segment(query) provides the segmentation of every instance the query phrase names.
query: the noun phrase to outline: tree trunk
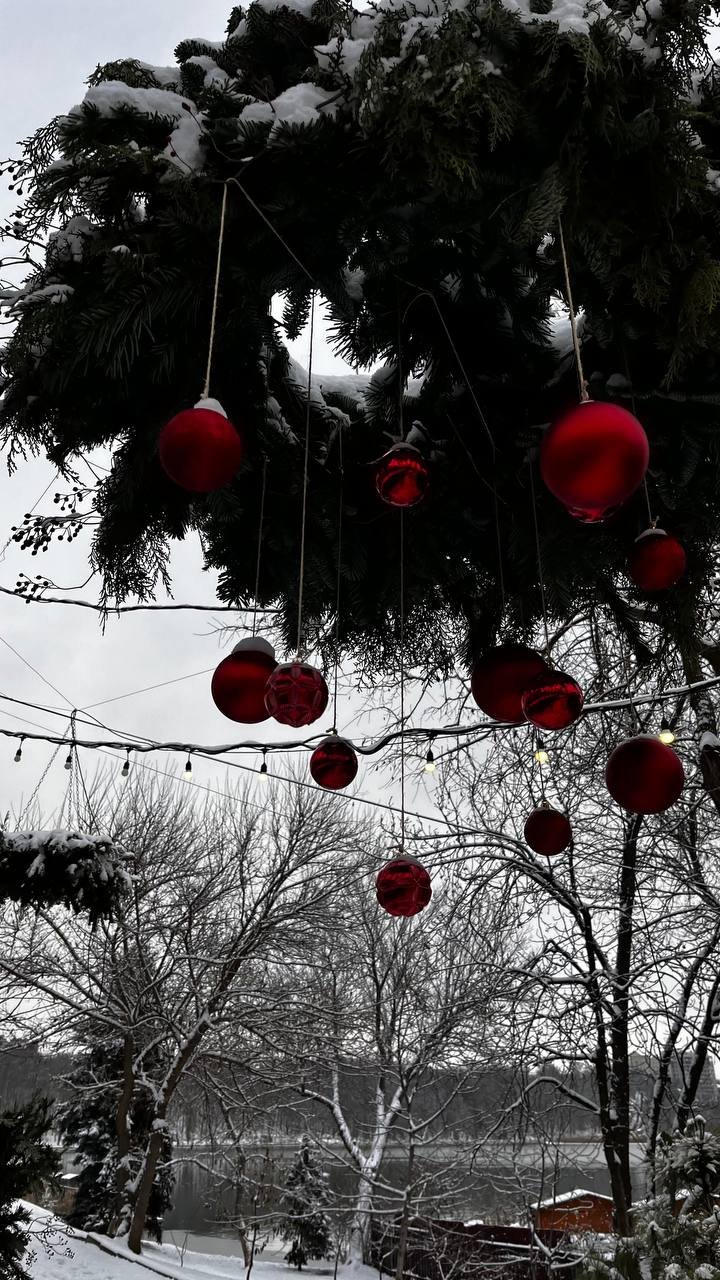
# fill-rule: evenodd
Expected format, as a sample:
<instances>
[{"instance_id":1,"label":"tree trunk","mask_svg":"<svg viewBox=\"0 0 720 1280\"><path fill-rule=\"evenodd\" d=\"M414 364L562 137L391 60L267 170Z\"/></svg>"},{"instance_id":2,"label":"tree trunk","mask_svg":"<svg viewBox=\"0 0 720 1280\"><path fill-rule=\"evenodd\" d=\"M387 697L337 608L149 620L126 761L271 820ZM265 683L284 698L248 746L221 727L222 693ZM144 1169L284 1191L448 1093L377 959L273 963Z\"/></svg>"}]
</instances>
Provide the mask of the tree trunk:
<instances>
[{"instance_id":1,"label":"tree trunk","mask_svg":"<svg viewBox=\"0 0 720 1280\"><path fill-rule=\"evenodd\" d=\"M128 1238L128 1248L136 1254L140 1254L143 1233L158 1162L162 1149L165 1132L164 1128L153 1130L150 1137L139 1175L133 1208L133 1213ZM158 1118L164 1120L164 1116Z\"/></svg>"},{"instance_id":2,"label":"tree trunk","mask_svg":"<svg viewBox=\"0 0 720 1280\"><path fill-rule=\"evenodd\" d=\"M364 1170L359 1179L355 1209L350 1234L350 1257L352 1262L364 1262L368 1254L373 1193L373 1188L370 1176Z\"/></svg>"},{"instance_id":3,"label":"tree trunk","mask_svg":"<svg viewBox=\"0 0 720 1280\"><path fill-rule=\"evenodd\" d=\"M134 1054L134 1041L132 1035L128 1034L124 1037L123 1047L122 1086L115 1117L115 1124L117 1147L117 1161L115 1177L115 1210L109 1226L109 1233L112 1237L117 1234L127 1213L128 1192L127 1187L130 1180L129 1158L131 1146L130 1128L128 1123L134 1088L133 1058Z\"/></svg>"},{"instance_id":4,"label":"tree trunk","mask_svg":"<svg viewBox=\"0 0 720 1280\"><path fill-rule=\"evenodd\" d=\"M692 691L689 696L695 719L699 764L704 787L718 813L720 813L720 747L716 714L709 689ZM684 674L689 684L699 683L704 678L698 650L687 643L682 646L681 652Z\"/></svg>"},{"instance_id":5,"label":"tree trunk","mask_svg":"<svg viewBox=\"0 0 720 1280\"><path fill-rule=\"evenodd\" d=\"M409 1135L409 1144L406 1183L398 1242L396 1274L396 1280L403 1280L406 1259L409 1230L410 1208L410 1197L412 1181L415 1149L412 1128L410 1126Z\"/></svg>"}]
</instances>

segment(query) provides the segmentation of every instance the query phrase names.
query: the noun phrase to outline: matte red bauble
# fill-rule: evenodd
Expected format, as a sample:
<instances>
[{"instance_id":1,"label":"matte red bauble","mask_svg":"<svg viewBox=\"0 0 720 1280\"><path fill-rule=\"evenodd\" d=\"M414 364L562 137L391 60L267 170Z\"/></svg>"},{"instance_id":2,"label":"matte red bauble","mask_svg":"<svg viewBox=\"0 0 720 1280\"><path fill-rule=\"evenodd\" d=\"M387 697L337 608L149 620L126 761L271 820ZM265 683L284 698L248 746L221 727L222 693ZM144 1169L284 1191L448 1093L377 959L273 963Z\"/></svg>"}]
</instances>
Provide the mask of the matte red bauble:
<instances>
[{"instance_id":1,"label":"matte red bauble","mask_svg":"<svg viewBox=\"0 0 720 1280\"><path fill-rule=\"evenodd\" d=\"M503 644L489 651L477 660L472 671L471 686L473 696L480 709L495 720L519 724L523 722L522 696L532 680L548 670L543 658L535 651L521 644Z\"/></svg>"},{"instance_id":2,"label":"matte red bauble","mask_svg":"<svg viewBox=\"0 0 720 1280\"><path fill-rule=\"evenodd\" d=\"M336 735L331 735L323 740L311 754L309 765L312 777L320 785L327 789L337 790L348 786L354 779L358 771L358 759L352 745Z\"/></svg>"},{"instance_id":3,"label":"matte red bauble","mask_svg":"<svg viewBox=\"0 0 720 1280\"><path fill-rule=\"evenodd\" d=\"M179 486L192 492L206 493L222 488L232 480L239 468L245 452L244 441L236 428L229 421L221 405L215 399L203 399L193 408L180 412L165 425L160 433L158 444L160 462L167 475Z\"/></svg>"},{"instance_id":4,"label":"matte red bauble","mask_svg":"<svg viewBox=\"0 0 720 1280\"><path fill-rule=\"evenodd\" d=\"M584 693L578 683L569 675L563 672L548 669L533 680L527 687L522 696L522 709L526 719L539 728L552 731L566 728L577 720L581 713L584 701Z\"/></svg>"},{"instance_id":5,"label":"matte red bauble","mask_svg":"<svg viewBox=\"0 0 720 1280\"><path fill-rule=\"evenodd\" d=\"M430 901L432 894L431 881L427 870L416 860L406 857L399 857L387 863L379 872L376 879L376 889L377 899L381 907L391 915L409 917L419 913Z\"/></svg>"},{"instance_id":6,"label":"matte red bauble","mask_svg":"<svg viewBox=\"0 0 720 1280\"><path fill-rule=\"evenodd\" d=\"M659 813L671 807L678 799L684 787L684 771L680 759L672 749L653 736L639 735L620 744L614 749L607 762L605 779L608 790L615 801L625 809L638 814Z\"/></svg>"},{"instance_id":7,"label":"matte red bauble","mask_svg":"<svg viewBox=\"0 0 720 1280\"><path fill-rule=\"evenodd\" d=\"M527 844L534 852L547 856L553 856L562 852L570 843L572 836L571 824L565 814L548 806L543 806L532 811L525 822L524 837Z\"/></svg>"},{"instance_id":8,"label":"matte red bauble","mask_svg":"<svg viewBox=\"0 0 720 1280\"><path fill-rule=\"evenodd\" d=\"M237 644L229 655L220 662L213 675L211 685L212 698L219 711L228 718L237 722L251 724L267 720L269 716L265 703L265 692L268 679L277 666L274 650L267 641L259 637L248 637Z\"/></svg>"},{"instance_id":9,"label":"matte red bauble","mask_svg":"<svg viewBox=\"0 0 720 1280\"><path fill-rule=\"evenodd\" d=\"M559 499L572 515L585 522L596 522L604 519L632 495L642 482L648 466L649 444L643 427L633 415L618 405L588 400L569 410L552 424L542 442L540 457L541 474L548 489Z\"/></svg>"},{"instance_id":10,"label":"matte red bauble","mask_svg":"<svg viewBox=\"0 0 720 1280\"><path fill-rule=\"evenodd\" d=\"M424 500L429 490L429 471L423 456L413 445L397 444L382 457L377 464L375 474L376 489L383 501L390 505L403 508L415 506Z\"/></svg>"},{"instance_id":11,"label":"matte red bauble","mask_svg":"<svg viewBox=\"0 0 720 1280\"><path fill-rule=\"evenodd\" d=\"M686 571L686 554L682 545L678 540L661 529L652 528L645 531L635 542L628 558L628 574L636 586L644 592L652 593L666 590L677 584Z\"/></svg>"},{"instance_id":12,"label":"matte red bauble","mask_svg":"<svg viewBox=\"0 0 720 1280\"><path fill-rule=\"evenodd\" d=\"M298 660L278 665L268 679L265 692L265 703L268 713L279 722L297 728L313 723L324 711L328 702L328 687L321 672L308 664Z\"/></svg>"}]
</instances>

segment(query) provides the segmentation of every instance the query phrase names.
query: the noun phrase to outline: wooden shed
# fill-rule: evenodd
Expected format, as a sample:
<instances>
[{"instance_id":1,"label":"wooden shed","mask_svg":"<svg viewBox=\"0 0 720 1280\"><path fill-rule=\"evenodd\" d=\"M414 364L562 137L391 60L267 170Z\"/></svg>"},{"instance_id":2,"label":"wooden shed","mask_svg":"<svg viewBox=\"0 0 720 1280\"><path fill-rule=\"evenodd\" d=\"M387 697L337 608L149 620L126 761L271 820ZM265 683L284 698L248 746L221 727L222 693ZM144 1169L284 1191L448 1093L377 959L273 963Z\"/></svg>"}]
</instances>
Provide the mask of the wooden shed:
<instances>
[{"instance_id":1,"label":"wooden shed","mask_svg":"<svg viewBox=\"0 0 720 1280\"><path fill-rule=\"evenodd\" d=\"M592 1232L600 1234L612 1232L612 1198L597 1192L583 1189L576 1189L569 1192L561 1193L537 1203L532 1209L533 1219L537 1229L556 1230L572 1233Z\"/></svg>"}]
</instances>

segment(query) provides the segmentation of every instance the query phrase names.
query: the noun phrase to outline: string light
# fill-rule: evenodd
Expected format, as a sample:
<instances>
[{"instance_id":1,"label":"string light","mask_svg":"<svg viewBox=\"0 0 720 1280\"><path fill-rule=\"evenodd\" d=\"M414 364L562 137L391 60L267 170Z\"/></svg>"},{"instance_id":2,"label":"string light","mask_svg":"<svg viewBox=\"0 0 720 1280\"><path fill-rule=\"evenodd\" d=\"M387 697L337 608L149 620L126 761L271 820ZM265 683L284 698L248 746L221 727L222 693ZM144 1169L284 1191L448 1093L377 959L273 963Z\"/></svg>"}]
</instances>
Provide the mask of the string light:
<instances>
[{"instance_id":1,"label":"string light","mask_svg":"<svg viewBox=\"0 0 720 1280\"><path fill-rule=\"evenodd\" d=\"M661 722L660 730L658 734L659 741L663 744L669 746L674 743L676 736L667 718L663 718Z\"/></svg>"},{"instance_id":2,"label":"string light","mask_svg":"<svg viewBox=\"0 0 720 1280\"><path fill-rule=\"evenodd\" d=\"M65 770L71 770L73 761L72 758L72 748L71 748L65 761L64 766Z\"/></svg>"},{"instance_id":3,"label":"string light","mask_svg":"<svg viewBox=\"0 0 720 1280\"><path fill-rule=\"evenodd\" d=\"M126 778L129 774L130 768L129 758L130 754L130 748L126 748L126 759L123 765L121 772L121 776Z\"/></svg>"},{"instance_id":4,"label":"string light","mask_svg":"<svg viewBox=\"0 0 720 1280\"><path fill-rule=\"evenodd\" d=\"M430 774L434 773L436 770L436 764L431 745L429 745L423 772Z\"/></svg>"},{"instance_id":5,"label":"string light","mask_svg":"<svg viewBox=\"0 0 720 1280\"><path fill-rule=\"evenodd\" d=\"M549 764L549 755L542 740L539 737L536 741L534 753L534 760L541 766Z\"/></svg>"},{"instance_id":6,"label":"string light","mask_svg":"<svg viewBox=\"0 0 720 1280\"><path fill-rule=\"evenodd\" d=\"M190 754L188 754L184 770L184 775L186 780L190 778L192 774L192 765L191 761Z\"/></svg>"},{"instance_id":7,"label":"string light","mask_svg":"<svg viewBox=\"0 0 720 1280\"><path fill-rule=\"evenodd\" d=\"M14 762L19 763L22 758L22 744L24 740L24 735L21 735L18 747L14 756Z\"/></svg>"},{"instance_id":8,"label":"string light","mask_svg":"<svg viewBox=\"0 0 720 1280\"><path fill-rule=\"evenodd\" d=\"M266 760L267 749L264 747L262 753L263 757L259 772L259 777L261 782L266 783L268 780L268 768Z\"/></svg>"}]
</instances>

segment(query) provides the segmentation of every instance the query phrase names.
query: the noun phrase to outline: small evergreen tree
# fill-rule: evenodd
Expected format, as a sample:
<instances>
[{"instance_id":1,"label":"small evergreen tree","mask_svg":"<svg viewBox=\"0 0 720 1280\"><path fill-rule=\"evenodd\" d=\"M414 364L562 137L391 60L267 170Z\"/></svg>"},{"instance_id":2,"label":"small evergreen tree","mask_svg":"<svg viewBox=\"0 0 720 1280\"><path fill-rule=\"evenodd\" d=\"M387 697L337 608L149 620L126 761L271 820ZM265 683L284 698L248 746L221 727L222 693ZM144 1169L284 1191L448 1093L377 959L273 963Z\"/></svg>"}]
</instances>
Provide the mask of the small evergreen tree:
<instances>
[{"instance_id":1,"label":"small evergreen tree","mask_svg":"<svg viewBox=\"0 0 720 1280\"><path fill-rule=\"evenodd\" d=\"M304 1135L295 1161L288 1175L281 1203L283 1214L280 1230L283 1240L291 1242L291 1247L284 1259L299 1269L310 1260L327 1257L331 1247L331 1230L329 1218L325 1210L329 1197L326 1177L315 1160L308 1135Z\"/></svg>"},{"instance_id":2,"label":"small evergreen tree","mask_svg":"<svg viewBox=\"0 0 720 1280\"><path fill-rule=\"evenodd\" d=\"M47 1099L36 1097L27 1107L0 1112L0 1280L17 1280L28 1275L20 1263L29 1241L27 1212L15 1204L18 1198L32 1193L44 1182L58 1172L58 1157L51 1147L41 1140L49 1125L48 1117L50 1104Z\"/></svg>"}]
</instances>

